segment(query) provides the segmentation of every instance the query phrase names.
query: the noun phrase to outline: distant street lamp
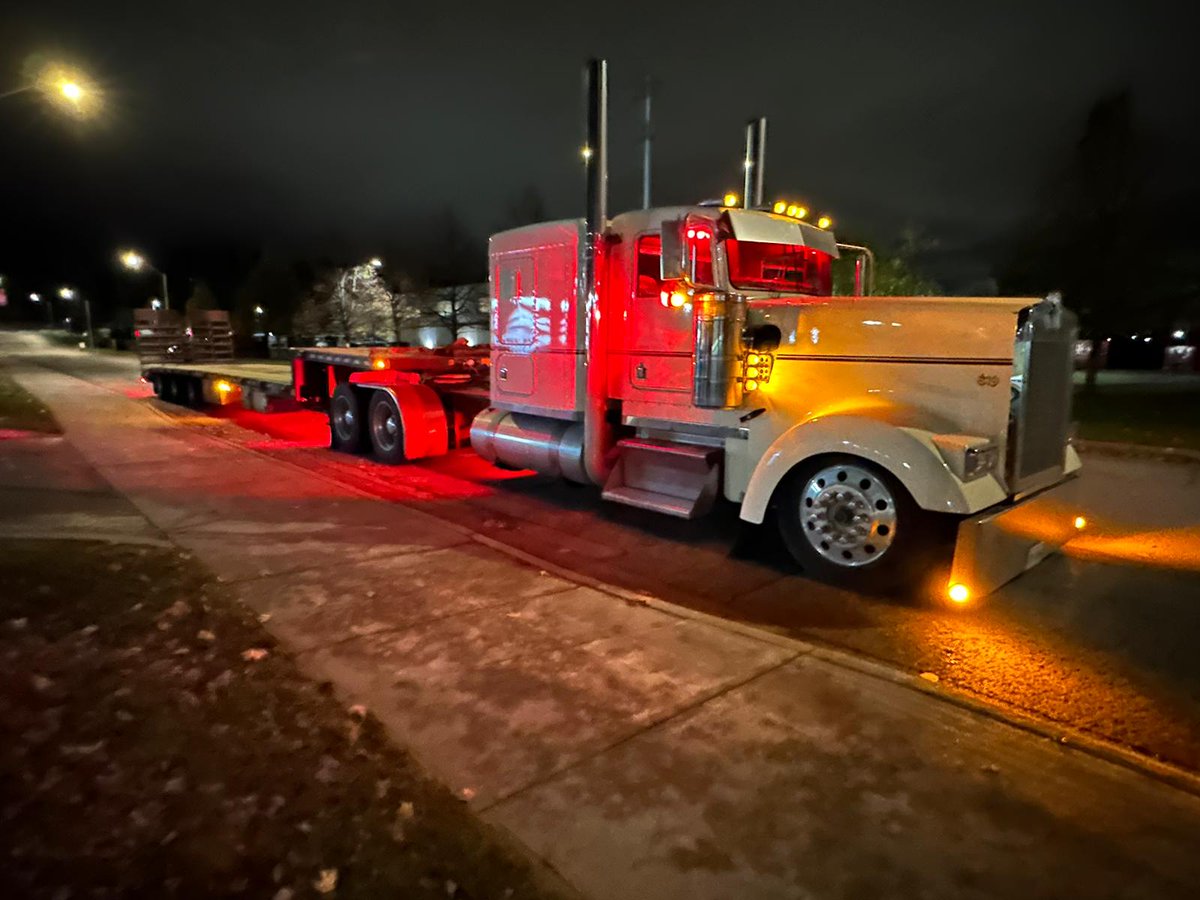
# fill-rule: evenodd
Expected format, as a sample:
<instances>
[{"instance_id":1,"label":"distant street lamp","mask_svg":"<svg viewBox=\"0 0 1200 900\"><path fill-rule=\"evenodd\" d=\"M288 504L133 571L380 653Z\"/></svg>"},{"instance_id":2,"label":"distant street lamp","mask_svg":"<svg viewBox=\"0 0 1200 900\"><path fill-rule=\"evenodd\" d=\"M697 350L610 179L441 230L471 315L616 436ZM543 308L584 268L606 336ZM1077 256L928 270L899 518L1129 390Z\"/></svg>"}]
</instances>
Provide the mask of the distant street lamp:
<instances>
[{"instance_id":1,"label":"distant street lamp","mask_svg":"<svg viewBox=\"0 0 1200 900\"><path fill-rule=\"evenodd\" d=\"M64 286L59 289L58 296L64 300L70 301L78 299L82 304L84 309L87 340L88 347L94 350L95 346L90 306L90 302L87 298L83 297L74 289L68 286ZM67 322L71 320L68 317Z\"/></svg>"},{"instance_id":2,"label":"distant street lamp","mask_svg":"<svg viewBox=\"0 0 1200 900\"><path fill-rule=\"evenodd\" d=\"M383 266L383 261L378 257L373 257L368 261L368 265L373 268L378 269Z\"/></svg>"},{"instance_id":3,"label":"distant street lamp","mask_svg":"<svg viewBox=\"0 0 1200 900\"><path fill-rule=\"evenodd\" d=\"M78 70L61 63L51 63L43 66L32 81L0 94L0 100L32 91L40 92L49 103L81 118L88 117L98 112L102 101L101 91Z\"/></svg>"},{"instance_id":4,"label":"distant street lamp","mask_svg":"<svg viewBox=\"0 0 1200 900\"><path fill-rule=\"evenodd\" d=\"M47 324L52 327L53 325L53 314L49 298L46 298L45 305L47 320ZM40 305L43 299L41 293L29 293L29 300L35 304Z\"/></svg>"},{"instance_id":5,"label":"distant street lamp","mask_svg":"<svg viewBox=\"0 0 1200 900\"><path fill-rule=\"evenodd\" d=\"M167 278L165 273L151 265L145 257L137 251L131 249L123 251L119 254L120 261L125 268L134 272L148 271L159 275L161 280L163 299L163 308L170 309Z\"/></svg>"}]
</instances>

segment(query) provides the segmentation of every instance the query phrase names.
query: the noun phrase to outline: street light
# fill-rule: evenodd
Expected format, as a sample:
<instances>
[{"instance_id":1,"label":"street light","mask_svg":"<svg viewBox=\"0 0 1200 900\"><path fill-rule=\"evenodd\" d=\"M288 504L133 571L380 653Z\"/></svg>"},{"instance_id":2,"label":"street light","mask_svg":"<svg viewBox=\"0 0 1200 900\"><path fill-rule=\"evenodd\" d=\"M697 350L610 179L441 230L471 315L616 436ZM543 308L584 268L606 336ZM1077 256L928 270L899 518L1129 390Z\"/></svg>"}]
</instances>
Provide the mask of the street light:
<instances>
[{"instance_id":1,"label":"street light","mask_svg":"<svg viewBox=\"0 0 1200 900\"><path fill-rule=\"evenodd\" d=\"M45 307L47 319L47 324L52 327L53 325L53 314L49 298L46 298ZM36 305L40 305L43 299L41 294L35 292L29 294L29 300Z\"/></svg>"},{"instance_id":2,"label":"street light","mask_svg":"<svg viewBox=\"0 0 1200 900\"><path fill-rule=\"evenodd\" d=\"M373 257L368 261L368 265L373 268L378 269L383 266L383 261L378 257Z\"/></svg>"},{"instance_id":3,"label":"street light","mask_svg":"<svg viewBox=\"0 0 1200 900\"><path fill-rule=\"evenodd\" d=\"M67 301L80 300L84 309L88 348L95 349L94 337L90 307L90 302L87 298L83 297L74 289L68 286L64 286L59 289L58 294L60 298ZM70 319L65 320L69 323Z\"/></svg>"},{"instance_id":4,"label":"street light","mask_svg":"<svg viewBox=\"0 0 1200 900\"><path fill-rule=\"evenodd\" d=\"M36 90L51 104L79 118L90 117L99 111L103 99L100 91L80 70L62 63L47 63L41 67L30 82L0 94L1 99Z\"/></svg>"},{"instance_id":5,"label":"street light","mask_svg":"<svg viewBox=\"0 0 1200 900\"><path fill-rule=\"evenodd\" d=\"M145 256L132 248L119 253L119 260L126 269L135 272L149 271L159 275L161 280L163 299L163 308L169 309L169 300L167 278L165 274L149 263Z\"/></svg>"}]
</instances>

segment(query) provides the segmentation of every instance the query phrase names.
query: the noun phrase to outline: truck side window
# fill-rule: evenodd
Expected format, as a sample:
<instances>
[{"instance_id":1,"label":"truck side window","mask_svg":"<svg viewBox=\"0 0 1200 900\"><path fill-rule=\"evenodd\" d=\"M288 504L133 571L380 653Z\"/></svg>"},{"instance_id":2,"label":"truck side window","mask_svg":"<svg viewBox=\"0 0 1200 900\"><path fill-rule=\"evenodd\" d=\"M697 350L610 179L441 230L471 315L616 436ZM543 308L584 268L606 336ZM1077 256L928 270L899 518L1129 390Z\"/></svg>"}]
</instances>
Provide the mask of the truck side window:
<instances>
[{"instance_id":1,"label":"truck side window","mask_svg":"<svg viewBox=\"0 0 1200 900\"><path fill-rule=\"evenodd\" d=\"M636 247L636 296L659 298L661 287L661 236L656 234L648 234L638 237Z\"/></svg>"}]
</instances>

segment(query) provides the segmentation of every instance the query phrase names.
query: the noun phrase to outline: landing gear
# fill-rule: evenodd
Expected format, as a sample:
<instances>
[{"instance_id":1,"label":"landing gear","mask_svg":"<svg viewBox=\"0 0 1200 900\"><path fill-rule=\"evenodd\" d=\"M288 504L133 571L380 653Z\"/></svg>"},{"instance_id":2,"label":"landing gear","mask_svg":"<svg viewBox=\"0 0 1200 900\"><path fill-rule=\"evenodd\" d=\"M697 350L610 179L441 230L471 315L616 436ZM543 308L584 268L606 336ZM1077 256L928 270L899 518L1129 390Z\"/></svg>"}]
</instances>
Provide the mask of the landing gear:
<instances>
[{"instance_id":1,"label":"landing gear","mask_svg":"<svg viewBox=\"0 0 1200 900\"><path fill-rule=\"evenodd\" d=\"M392 464L404 461L403 428L400 412L394 398L385 390L374 390L369 405L368 417L370 440L374 456L381 462Z\"/></svg>"},{"instance_id":2,"label":"landing gear","mask_svg":"<svg viewBox=\"0 0 1200 900\"><path fill-rule=\"evenodd\" d=\"M871 592L885 592L905 588L919 579L943 530L936 516L919 508L898 480L869 463L852 457L826 457L798 467L783 484L776 512L780 533L790 553L808 574L824 581Z\"/></svg>"},{"instance_id":3,"label":"landing gear","mask_svg":"<svg viewBox=\"0 0 1200 900\"><path fill-rule=\"evenodd\" d=\"M329 413L329 422L331 437L331 448L336 451L351 453L363 452L367 447L366 432L363 423L365 402L361 394L345 382L337 386L330 402Z\"/></svg>"}]
</instances>

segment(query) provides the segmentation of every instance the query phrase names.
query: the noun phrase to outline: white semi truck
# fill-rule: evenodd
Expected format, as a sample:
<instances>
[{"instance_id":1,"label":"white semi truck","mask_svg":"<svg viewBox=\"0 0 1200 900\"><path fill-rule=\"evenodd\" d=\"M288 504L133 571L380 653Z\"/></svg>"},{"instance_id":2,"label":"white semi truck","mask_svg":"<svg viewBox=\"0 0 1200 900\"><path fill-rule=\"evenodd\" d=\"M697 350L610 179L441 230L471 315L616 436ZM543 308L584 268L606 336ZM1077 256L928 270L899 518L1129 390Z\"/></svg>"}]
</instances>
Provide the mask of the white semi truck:
<instances>
[{"instance_id":1,"label":"white semi truck","mask_svg":"<svg viewBox=\"0 0 1200 900\"><path fill-rule=\"evenodd\" d=\"M935 591L959 603L987 593L1034 565L1082 526L1071 497L1079 460L1069 439L1075 317L1055 299L832 296L831 269L840 249L832 232L762 204L761 180L738 202L640 210L609 217L606 208L605 67L590 65L587 218L545 223L493 235L489 248L491 350L302 350L293 363L292 394L300 402L325 406L335 450L372 452L387 463L432 456L467 443L490 462L596 485L607 500L683 517L701 516L723 495L749 523L774 520L790 553L812 576L870 590L910 586L936 576ZM238 395L236 366L220 372L210 363L203 372L148 366L145 374L168 396L228 401ZM181 383L208 379L189 392Z\"/></svg>"}]
</instances>

